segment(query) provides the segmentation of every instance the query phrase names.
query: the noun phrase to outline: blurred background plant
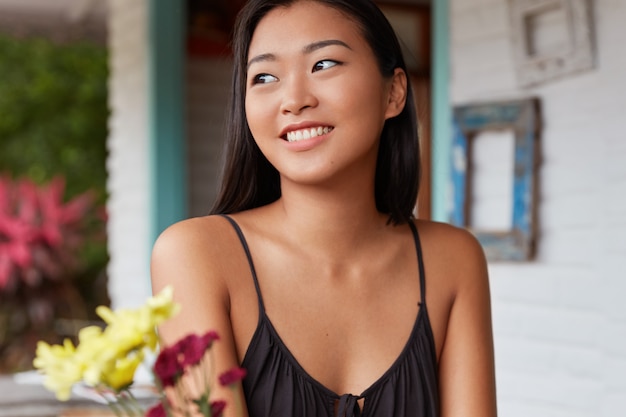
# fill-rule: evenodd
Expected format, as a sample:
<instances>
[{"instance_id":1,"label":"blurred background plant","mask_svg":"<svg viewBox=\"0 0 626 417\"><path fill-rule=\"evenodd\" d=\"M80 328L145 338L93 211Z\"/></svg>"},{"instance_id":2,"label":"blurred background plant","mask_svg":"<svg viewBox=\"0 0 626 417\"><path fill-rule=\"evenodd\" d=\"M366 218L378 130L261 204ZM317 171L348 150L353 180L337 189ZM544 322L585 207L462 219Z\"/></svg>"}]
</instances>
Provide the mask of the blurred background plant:
<instances>
[{"instance_id":1,"label":"blurred background plant","mask_svg":"<svg viewBox=\"0 0 626 417\"><path fill-rule=\"evenodd\" d=\"M108 112L107 101L107 52L104 46L85 42L61 44L38 38L16 38L0 33L0 373L17 371L31 368L37 340L46 340L53 343L74 334L87 321L98 320L93 314L96 305L109 304L106 288L106 268L107 260L104 205L106 201L106 145Z\"/></svg>"}]
</instances>

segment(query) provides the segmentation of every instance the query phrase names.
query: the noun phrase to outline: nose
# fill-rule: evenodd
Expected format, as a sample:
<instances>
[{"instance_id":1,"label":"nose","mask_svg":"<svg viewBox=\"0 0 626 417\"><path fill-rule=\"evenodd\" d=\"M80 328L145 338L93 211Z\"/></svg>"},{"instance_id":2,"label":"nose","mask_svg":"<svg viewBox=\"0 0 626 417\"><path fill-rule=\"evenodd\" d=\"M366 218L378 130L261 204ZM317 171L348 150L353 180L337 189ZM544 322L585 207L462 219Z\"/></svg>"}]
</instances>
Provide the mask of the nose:
<instances>
[{"instance_id":1,"label":"nose","mask_svg":"<svg viewBox=\"0 0 626 417\"><path fill-rule=\"evenodd\" d=\"M316 107L318 104L318 100L311 87L310 81L308 80L306 76L297 76L295 75L283 80L283 97L281 105L281 114L292 114L296 115L300 114L306 109Z\"/></svg>"}]
</instances>

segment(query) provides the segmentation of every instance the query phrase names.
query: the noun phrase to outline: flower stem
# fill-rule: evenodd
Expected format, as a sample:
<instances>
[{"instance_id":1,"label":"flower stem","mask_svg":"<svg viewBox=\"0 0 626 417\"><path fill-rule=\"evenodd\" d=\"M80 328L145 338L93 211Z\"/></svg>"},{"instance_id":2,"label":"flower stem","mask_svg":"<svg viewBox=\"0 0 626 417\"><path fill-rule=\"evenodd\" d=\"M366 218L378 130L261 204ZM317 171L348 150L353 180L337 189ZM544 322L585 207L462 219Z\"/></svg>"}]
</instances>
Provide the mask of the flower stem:
<instances>
[{"instance_id":1,"label":"flower stem","mask_svg":"<svg viewBox=\"0 0 626 417\"><path fill-rule=\"evenodd\" d=\"M182 410L184 414L186 417L190 417L191 416L189 408L189 403L188 399L185 395L184 391L185 391L184 387L182 386L183 382L183 378L175 384L175 390L177 397L177 403L183 406Z\"/></svg>"},{"instance_id":2,"label":"flower stem","mask_svg":"<svg viewBox=\"0 0 626 417\"><path fill-rule=\"evenodd\" d=\"M96 389L97 393L106 401L107 405L111 411L113 411L116 416L119 417L123 417L124 415L122 411L120 409L117 402L113 401L110 400L104 391L100 389Z\"/></svg>"},{"instance_id":3,"label":"flower stem","mask_svg":"<svg viewBox=\"0 0 626 417\"><path fill-rule=\"evenodd\" d=\"M135 410L133 408L133 404L129 402L128 397L128 396L123 395L119 397L119 399L118 403L121 408L123 408L125 412L128 417L134 417L137 415ZM141 416L141 413L138 415Z\"/></svg>"},{"instance_id":4,"label":"flower stem","mask_svg":"<svg viewBox=\"0 0 626 417\"><path fill-rule=\"evenodd\" d=\"M139 417L143 416L143 409L139 402L130 389L127 389L126 391L130 400L130 404L134 407Z\"/></svg>"}]
</instances>

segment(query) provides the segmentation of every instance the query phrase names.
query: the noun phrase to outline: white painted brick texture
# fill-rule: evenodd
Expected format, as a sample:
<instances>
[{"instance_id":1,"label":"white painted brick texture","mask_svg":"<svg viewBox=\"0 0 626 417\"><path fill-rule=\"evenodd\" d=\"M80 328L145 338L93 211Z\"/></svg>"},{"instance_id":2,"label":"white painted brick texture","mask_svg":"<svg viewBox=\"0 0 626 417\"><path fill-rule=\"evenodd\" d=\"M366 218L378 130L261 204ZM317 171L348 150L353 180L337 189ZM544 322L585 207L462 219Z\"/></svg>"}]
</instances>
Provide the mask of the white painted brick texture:
<instances>
[{"instance_id":1,"label":"white painted brick texture","mask_svg":"<svg viewBox=\"0 0 626 417\"><path fill-rule=\"evenodd\" d=\"M151 293L149 277L150 234L149 217L151 210L149 206L148 128L147 39L147 0L109 0L109 41L110 61L109 104L110 110L108 147L109 155L107 163L108 175L107 185L109 196L107 207L109 213L108 232L110 261L108 267L110 297L114 307L133 306L142 302Z\"/></svg>"},{"instance_id":2,"label":"white painted brick texture","mask_svg":"<svg viewBox=\"0 0 626 417\"><path fill-rule=\"evenodd\" d=\"M626 415L626 185L626 132L624 125L626 102L626 25L626 2L619 0L601 0L593 2L597 51L597 66L593 70L554 81L532 89L519 89L516 80L507 1L493 0L450 0L451 56L451 98L454 105L478 101L535 96L540 98L545 123L541 140L542 163L539 173L540 185L538 254L536 260L522 264L490 263L496 352L499 416L577 417Z\"/></svg>"}]
</instances>

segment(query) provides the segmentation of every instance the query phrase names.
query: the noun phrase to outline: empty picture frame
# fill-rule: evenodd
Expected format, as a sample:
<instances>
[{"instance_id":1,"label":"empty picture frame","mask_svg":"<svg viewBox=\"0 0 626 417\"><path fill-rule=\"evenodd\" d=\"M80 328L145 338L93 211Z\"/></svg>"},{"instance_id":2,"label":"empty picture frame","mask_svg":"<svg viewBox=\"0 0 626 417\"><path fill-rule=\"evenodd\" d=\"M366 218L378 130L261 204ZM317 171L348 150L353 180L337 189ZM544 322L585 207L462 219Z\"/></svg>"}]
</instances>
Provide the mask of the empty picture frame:
<instances>
[{"instance_id":1,"label":"empty picture frame","mask_svg":"<svg viewBox=\"0 0 626 417\"><path fill-rule=\"evenodd\" d=\"M593 29L591 4L589 0L509 0L509 4L513 35L514 55L519 86L527 87L593 68L594 62Z\"/></svg>"},{"instance_id":2,"label":"empty picture frame","mask_svg":"<svg viewBox=\"0 0 626 417\"><path fill-rule=\"evenodd\" d=\"M489 260L502 261L522 261L531 259L535 256L536 236L536 211L537 189L538 144L540 127L539 102L536 98L480 103L455 107L453 112L454 120L454 131L451 170L452 201L449 212L449 222L455 225L468 228L481 243ZM472 177L471 142L480 132L510 130L514 133L514 144L512 212L512 226L510 230L475 230L468 222L472 208L470 203L472 190L470 186Z\"/></svg>"}]
</instances>

